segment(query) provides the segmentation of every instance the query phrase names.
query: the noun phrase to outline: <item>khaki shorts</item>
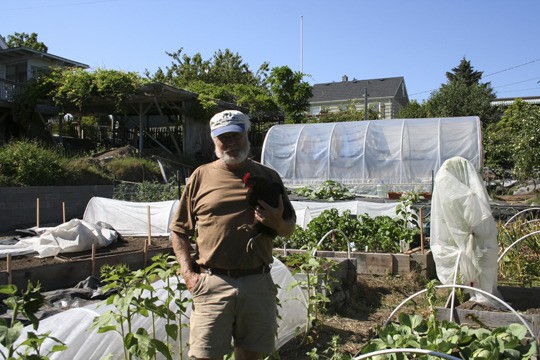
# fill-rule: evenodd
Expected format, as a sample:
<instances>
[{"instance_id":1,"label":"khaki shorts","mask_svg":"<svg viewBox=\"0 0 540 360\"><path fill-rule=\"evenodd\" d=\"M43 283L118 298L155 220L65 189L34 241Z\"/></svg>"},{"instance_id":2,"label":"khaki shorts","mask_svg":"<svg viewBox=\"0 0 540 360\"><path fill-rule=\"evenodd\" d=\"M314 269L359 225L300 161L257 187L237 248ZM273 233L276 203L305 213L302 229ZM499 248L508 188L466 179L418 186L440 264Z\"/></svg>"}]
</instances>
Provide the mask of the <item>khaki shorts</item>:
<instances>
[{"instance_id":1,"label":"khaki shorts","mask_svg":"<svg viewBox=\"0 0 540 360\"><path fill-rule=\"evenodd\" d=\"M199 358L215 358L222 357L232 351L231 340L234 340L234 346L250 351L269 354L275 350L275 340L277 333L277 312L276 299L277 291L270 274L259 274L236 278L226 276L206 274L202 273L200 281L196 285L192 293L193 305L190 321L190 345L189 356Z\"/></svg>"}]
</instances>

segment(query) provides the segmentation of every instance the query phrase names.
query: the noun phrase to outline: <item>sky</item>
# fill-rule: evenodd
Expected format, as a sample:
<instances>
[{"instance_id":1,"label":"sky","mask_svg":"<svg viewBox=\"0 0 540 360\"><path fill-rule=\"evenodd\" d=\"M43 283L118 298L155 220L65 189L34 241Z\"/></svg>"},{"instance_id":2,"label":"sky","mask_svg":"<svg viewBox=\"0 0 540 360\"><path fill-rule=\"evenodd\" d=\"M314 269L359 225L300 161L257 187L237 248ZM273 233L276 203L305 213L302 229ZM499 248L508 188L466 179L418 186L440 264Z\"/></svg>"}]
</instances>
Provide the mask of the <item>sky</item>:
<instances>
[{"instance_id":1,"label":"sky","mask_svg":"<svg viewBox=\"0 0 540 360\"><path fill-rule=\"evenodd\" d=\"M540 96L540 0L307 0L41 0L0 0L0 33L4 38L17 32L38 33L38 40L48 45L49 53L89 65L92 69L101 68L137 72L144 76L145 69L151 73L171 65L172 59L166 54L180 50L191 57L199 52L204 60L210 60L216 51L228 49L240 56L254 73L266 61L271 67L286 66L306 74L305 80L311 84L341 81L343 76L360 80L403 76L410 100L424 101L447 80L445 74L466 58L476 70L483 72L482 82L490 82L498 98Z\"/></svg>"}]
</instances>

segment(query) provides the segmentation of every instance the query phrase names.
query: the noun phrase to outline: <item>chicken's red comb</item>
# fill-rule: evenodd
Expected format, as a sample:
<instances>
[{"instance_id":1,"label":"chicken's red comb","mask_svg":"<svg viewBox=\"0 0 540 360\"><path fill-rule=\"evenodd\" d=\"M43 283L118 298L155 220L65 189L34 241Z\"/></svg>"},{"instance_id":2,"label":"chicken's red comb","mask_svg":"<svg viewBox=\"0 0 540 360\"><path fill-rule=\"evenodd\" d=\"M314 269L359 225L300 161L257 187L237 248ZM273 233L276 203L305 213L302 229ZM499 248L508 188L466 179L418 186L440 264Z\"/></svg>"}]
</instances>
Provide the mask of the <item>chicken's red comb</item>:
<instances>
[{"instance_id":1,"label":"chicken's red comb","mask_svg":"<svg viewBox=\"0 0 540 360\"><path fill-rule=\"evenodd\" d=\"M242 182L247 183L248 179L251 177L251 173L249 172L248 172L244 175L243 180L244 181Z\"/></svg>"}]
</instances>

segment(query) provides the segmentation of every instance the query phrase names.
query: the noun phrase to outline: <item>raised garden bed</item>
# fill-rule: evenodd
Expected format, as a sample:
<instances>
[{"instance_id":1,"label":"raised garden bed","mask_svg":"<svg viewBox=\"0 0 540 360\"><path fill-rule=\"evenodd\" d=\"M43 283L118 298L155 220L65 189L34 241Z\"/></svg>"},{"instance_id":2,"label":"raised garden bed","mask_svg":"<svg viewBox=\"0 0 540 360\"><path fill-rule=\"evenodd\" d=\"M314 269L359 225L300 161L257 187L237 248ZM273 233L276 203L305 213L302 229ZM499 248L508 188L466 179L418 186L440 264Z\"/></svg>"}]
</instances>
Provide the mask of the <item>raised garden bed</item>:
<instances>
[{"instance_id":1,"label":"raised garden bed","mask_svg":"<svg viewBox=\"0 0 540 360\"><path fill-rule=\"evenodd\" d=\"M453 320L458 323L473 326L481 325L491 329L515 323L522 323L515 314L507 310L496 310L477 304L470 302L466 302L455 307L453 316ZM499 286L498 289L502 295L502 299L518 312L528 323L534 333L534 337L539 340L540 332L540 288L530 288ZM450 308L438 308L437 315L437 320L450 319Z\"/></svg>"},{"instance_id":2,"label":"raised garden bed","mask_svg":"<svg viewBox=\"0 0 540 360\"><path fill-rule=\"evenodd\" d=\"M419 253L405 254L372 253L360 252L351 252L350 257L356 261L356 273L360 275L403 275L415 271L429 278L435 278L436 274L435 265L431 251L427 250L423 254ZM348 258L348 253L343 251L318 251L316 256L339 259ZM281 256L285 256L290 253L301 252L304 250L292 249L274 249L275 254Z\"/></svg>"},{"instance_id":3,"label":"raised garden bed","mask_svg":"<svg viewBox=\"0 0 540 360\"><path fill-rule=\"evenodd\" d=\"M26 289L29 280L35 284L38 280L44 291L56 290L71 287L92 275L98 277L101 266L106 265L125 264L132 270L142 269L151 263L151 258L160 253L173 253L168 237L153 237L145 254L144 247L147 237L130 237L106 248L97 249L93 262L91 251L75 253L60 254L55 257L39 258L29 255L13 257L10 266L11 279L7 267L7 259L0 259L0 284L6 284L11 283L21 289Z\"/></svg>"}]
</instances>

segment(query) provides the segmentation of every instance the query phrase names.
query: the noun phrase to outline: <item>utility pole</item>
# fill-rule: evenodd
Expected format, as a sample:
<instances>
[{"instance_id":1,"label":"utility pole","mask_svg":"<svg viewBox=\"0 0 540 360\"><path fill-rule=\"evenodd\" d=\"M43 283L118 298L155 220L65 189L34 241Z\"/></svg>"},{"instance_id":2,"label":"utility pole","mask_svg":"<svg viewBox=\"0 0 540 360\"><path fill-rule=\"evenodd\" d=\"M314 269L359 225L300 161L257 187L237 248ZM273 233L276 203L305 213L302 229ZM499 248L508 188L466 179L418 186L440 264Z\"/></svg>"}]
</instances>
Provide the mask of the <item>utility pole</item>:
<instances>
[{"instance_id":1,"label":"utility pole","mask_svg":"<svg viewBox=\"0 0 540 360\"><path fill-rule=\"evenodd\" d=\"M300 58L301 72L303 75L303 16L301 16L300 19Z\"/></svg>"},{"instance_id":2,"label":"utility pole","mask_svg":"<svg viewBox=\"0 0 540 360\"><path fill-rule=\"evenodd\" d=\"M368 120L368 100L367 87L365 88L364 97L364 112L365 112L364 116L365 120Z\"/></svg>"}]
</instances>

